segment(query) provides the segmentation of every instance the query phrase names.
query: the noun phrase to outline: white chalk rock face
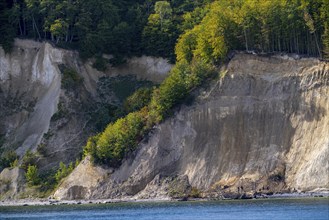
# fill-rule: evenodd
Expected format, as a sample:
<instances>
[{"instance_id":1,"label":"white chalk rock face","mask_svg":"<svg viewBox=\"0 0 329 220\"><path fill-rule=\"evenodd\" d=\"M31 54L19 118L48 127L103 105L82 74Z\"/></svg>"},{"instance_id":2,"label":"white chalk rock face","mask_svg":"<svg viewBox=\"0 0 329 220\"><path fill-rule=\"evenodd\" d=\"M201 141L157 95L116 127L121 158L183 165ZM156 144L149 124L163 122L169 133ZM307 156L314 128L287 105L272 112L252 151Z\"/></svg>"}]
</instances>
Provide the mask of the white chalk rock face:
<instances>
[{"instance_id":1,"label":"white chalk rock face","mask_svg":"<svg viewBox=\"0 0 329 220\"><path fill-rule=\"evenodd\" d=\"M243 187L244 192L275 192L297 190L305 191L316 190L329 190L329 140L329 64L315 59L296 59L278 56L270 57L238 54L228 63L226 75L207 88L196 93L195 102L189 106L182 106L176 113L153 130L146 143L141 143L136 153L128 159L114 172L99 183L97 187L93 186L93 194L85 194L85 198L118 198L126 196L150 195L150 189L157 193L156 186L159 181L159 195L166 196L160 189L164 187L160 180L154 183L157 176L165 177L174 175L187 176L190 185L206 192L219 189L223 189L220 193L236 192L237 188ZM70 188L59 187L61 198L70 198L68 193ZM74 186L79 185L75 179L68 178L65 186Z\"/></svg>"},{"instance_id":2,"label":"white chalk rock face","mask_svg":"<svg viewBox=\"0 0 329 220\"><path fill-rule=\"evenodd\" d=\"M60 97L68 103L75 100L65 95L65 91L61 87L61 80L62 76L59 66L64 65L69 68L74 69L83 80L83 91L75 91L86 97L92 96L94 102L99 101L97 90L97 83L99 78L103 76L108 77L114 77L120 75L135 75L138 79L145 80L152 80L157 83L161 82L166 76L172 66L164 59L160 58L144 57L128 59L126 63L118 67L112 67L109 65L106 72L100 72L93 68L91 60L84 63L80 60L77 52L56 48L48 43L42 43L29 40L24 40L16 39L12 52L9 54L5 54L4 50L0 47L0 95L2 99L0 113L0 135L5 136L7 141L7 145L13 145L16 151L19 155L23 155L28 149L35 150L39 144L44 134L48 132L50 124L51 118L56 112ZM87 119L79 118L75 118L71 120L71 125L59 133L61 137L52 144L59 148L52 151L65 151L65 148L76 148L77 153L81 151L81 147L84 143L72 143L68 141L74 138L79 140L79 134L81 127L85 126ZM64 162L67 159L65 155L70 156L64 153L62 154Z\"/></svg>"},{"instance_id":3,"label":"white chalk rock face","mask_svg":"<svg viewBox=\"0 0 329 220\"><path fill-rule=\"evenodd\" d=\"M4 133L11 136L15 141L14 143L20 145L17 150L18 154L23 155L27 149L32 149L38 145L43 134L48 131L51 116L56 112L59 95L60 94L61 80L60 72L57 64L62 63L63 53L61 50L53 48L49 43L38 43L31 41L16 40L12 53L6 54L0 48L0 70L1 77L0 88L3 94L2 95L8 99L8 102L17 100L14 107L17 108L17 114L11 115L11 118L5 119L4 125L7 129ZM23 104L32 107L32 109L25 109L21 110ZM3 106L6 108L10 108L10 106Z\"/></svg>"},{"instance_id":4,"label":"white chalk rock face","mask_svg":"<svg viewBox=\"0 0 329 220\"><path fill-rule=\"evenodd\" d=\"M95 134L96 111L102 106L108 106L113 100L118 100L114 95L104 101L102 97L103 93L99 94L99 87L103 85L99 83L100 76L110 82L116 76L130 77L134 80L148 80L158 84L164 79L172 66L165 59L148 57L144 57L127 59L126 63L114 68L108 62L108 68L104 73L92 68L93 58L84 63L81 61L77 52L57 48L49 43L16 39L11 53L6 54L0 46L0 136L1 150L14 150L21 157L29 150L38 151L38 165L41 172L57 167L60 161L67 163L74 161L80 155L88 137ZM72 82L64 76L64 70L73 71L77 80ZM106 84L106 89L113 92Z\"/></svg>"}]
</instances>

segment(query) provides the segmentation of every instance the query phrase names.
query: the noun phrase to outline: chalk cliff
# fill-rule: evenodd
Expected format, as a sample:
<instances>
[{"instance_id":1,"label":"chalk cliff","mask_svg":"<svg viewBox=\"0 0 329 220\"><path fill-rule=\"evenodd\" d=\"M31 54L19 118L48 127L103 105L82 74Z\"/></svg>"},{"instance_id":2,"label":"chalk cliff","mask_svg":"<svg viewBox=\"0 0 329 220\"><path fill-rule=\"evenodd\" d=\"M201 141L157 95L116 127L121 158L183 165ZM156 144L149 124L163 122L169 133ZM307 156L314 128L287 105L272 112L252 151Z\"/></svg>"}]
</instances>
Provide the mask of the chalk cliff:
<instances>
[{"instance_id":1,"label":"chalk cliff","mask_svg":"<svg viewBox=\"0 0 329 220\"><path fill-rule=\"evenodd\" d=\"M140 82L160 83L165 77L171 66L165 59L149 57L135 57L128 59L126 63L116 67L109 66L105 72L101 72L92 67L93 60L81 61L77 52L56 48L48 43L16 39L12 52L7 55L0 46L0 153L13 150L22 158L28 150L38 155L37 162L41 172L47 172L58 165L60 161L68 163L79 157L88 137L96 133L100 123L104 124L103 117L108 121L107 109L120 104L119 97L113 87L129 82L131 92L139 87ZM6 169L4 175L0 176L0 185L11 182L10 177L22 172ZM18 187L11 187L7 186L1 189L13 188L13 192L8 194L11 197L16 194ZM0 190L1 195L5 190ZM105 59L110 58L105 55Z\"/></svg>"},{"instance_id":2,"label":"chalk cliff","mask_svg":"<svg viewBox=\"0 0 329 220\"><path fill-rule=\"evenodd\" d=\"M176 109L174 115L153 129L149 135L140 144L136 152L127 157L118 169L94 166L87 156L79 165L59 186L53 197L60 199L139 198L180 198L193 195L208 197L239 197L259 193L329 190L329 63L311 58L295 58L287 56L262 56L238 53L218 73L218 78L207 85L193 92L185 103ZM110 89L117 77L136 77L135 81L148 80L158 84L164 79L171 66L163 59L144 57L129 59L126 64L119 67L109 67L104 73L92 68L92 60L83 63L76 52L55 48L49 44L17 39L12 54L6 54L0 47L0 149L4 150L13 149L21 158L28 149L38 153L38 165L43 173L62 162L68 163L79 155L88 136L95 133L95 122L100 116L99 109L108 105L116 105L120 97ZM0 194L6 193L5 198L15 198L19 192L24 191L24 176L21 170L6 168L0 175ZM75 82L65 81L65 68L76 72Z\"/></svg>"},{"instance_id":3,"label":"chalk cliff","mask_svg":"<svg viewBox=\"0 0 329 220\"><path fill-rule=\"evenodd\" d=\"M204 196L217 197L228 197L245 196L249 194L300 191L329 190L329 64L310 58L297 59L286 56L259 56L248 54L237 54L221 72L219 79L194 93L194 104L181 106L171 118L154 128L149 137L142 142L135 154L125 160L120 168L113 170L98 168L93 174L99 181L89 180L90 174L83 172L87 169L95 169L87 157L60 186L53 196L62 199L87 198L120 198L124 197L139 198L170 197L187 195L194 187ZM79 181L81 175L85 181Z\"/></svg>"}]
</instances>

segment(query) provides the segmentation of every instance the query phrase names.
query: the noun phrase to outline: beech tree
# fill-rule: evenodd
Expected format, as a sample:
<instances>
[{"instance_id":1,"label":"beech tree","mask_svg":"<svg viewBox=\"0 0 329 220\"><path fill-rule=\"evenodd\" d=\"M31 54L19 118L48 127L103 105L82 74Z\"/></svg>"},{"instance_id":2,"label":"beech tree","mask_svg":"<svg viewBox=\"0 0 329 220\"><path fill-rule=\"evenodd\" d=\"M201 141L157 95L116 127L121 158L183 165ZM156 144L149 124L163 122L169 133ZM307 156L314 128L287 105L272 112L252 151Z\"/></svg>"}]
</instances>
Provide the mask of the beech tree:
<instances>
[{"instance_id":1,"label":"beech tree","mask_svg":"<svg viewBox=\"0 0 329 220\"><path fill-rule=\"evenodd\" d=\"M172 9L169 2L165 1L157 1L155 5L155 14L153 15L153 19L159 19L160 21L160 25L162 30L163 24L167 18L169 21L172 14Z\"/></svg>"}]
</instances>

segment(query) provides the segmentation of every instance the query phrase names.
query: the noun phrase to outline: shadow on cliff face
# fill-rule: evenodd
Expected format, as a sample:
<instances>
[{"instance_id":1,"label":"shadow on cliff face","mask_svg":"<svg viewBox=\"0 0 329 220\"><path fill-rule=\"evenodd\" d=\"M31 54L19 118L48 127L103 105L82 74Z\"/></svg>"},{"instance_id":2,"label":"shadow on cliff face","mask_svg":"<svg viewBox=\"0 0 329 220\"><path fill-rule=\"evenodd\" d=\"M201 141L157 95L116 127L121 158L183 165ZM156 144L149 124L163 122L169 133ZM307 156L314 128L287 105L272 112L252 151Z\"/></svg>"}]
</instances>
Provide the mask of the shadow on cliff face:
<instances>
[{"instance_id":1,"label":"shadow on cliff face","mask_svg":"<svg viewBox=\"0 0 329 220\"><path fill-rule=\"evenodd\" d=\"M315 128L319 124L310 122L318 122L327 116L326 92L323 97L322 91L327 91L327 82L318 77L312 76L313 72L307 73L303 72L299 74L282 72L279 61L275 60L276 72L272 74L272 66L268 67L265 65L259 68L263 72L263 67L269 71L262 74L245 71L240 73L229 73L219 81L213 83L211 87L205 91L201 89L195 102L191 105L187 104L177 111L175 115L155 128L145 143L141 143L137 151L129 158L123 162L122 166L104 180L93 193L93 198L116 197L124 195L134 195L142 191L146 188L153 189L149 184L158 176L187 175L189 184L201 190L220 189L251 191L265 191L269 193L288 188L289 172L293 172L292 177L302 170L301 165L297 168L293 167L298 163L307 163L304 156L318 149L311 146L316 138L315 133L308 130ZM285 69L297 71L301 65L295 68L295 63L290 63ZM297 153L299 156L287 159L288 155ZM317 160L315 155L311 160Z\"/></svg>"},{"instance_id":2,"label":"shadow on cliff face","mask_svg":"<svg viewBox=\"0 0 329 220\"><path fill-rule=\"evenodd\" d=\"M286 155L291 147L297 127L291 120L298 116L307 121L318 121L327 115L327 110L314 99L306 100L305 94L313 94L318 87L306 91L301 86L302 77L282 77L278 80L266 80L246 74L237 76L233 79L228 76L204 99L191 106L182 107L173 118L168 120L159 126L146 144L141 147L134 157L129 159L126 164L131 175L126 182L123 178L123 187L118 186L121 190L133 195L144 189L149 182L158 174L165 176L178 175L187 175L192 186L205 190L218 183L223 187L229 185L236 187L243 184L245 190L259 190L264 188L268 191L275 190L282 190L285 186ZM126 176L121 173L128 170L122 168L114 176Z\"/></svg>"},{"instance_id":3,"label":"shadow on cliff face","mask_svg":"<svg viewBox=\"0 0 329 220\"><path fill-rule=\"evenodd\" d=\"M6 94L0 89L0 136L5 137L0 145L0 155L3 151L5 152L9 150L15 150L19 147L22 142L22 137L17 136L15 132L28 118L30 114L34 111L34 108L36 104L36 98L32 97L25 93L21 93L20 94L18 90L15 95L10 93Z\"/></svg>"},{"instance_id":4,"label":"shadow on cliff face","mask_svg":"<svg viewBox=\"0 0 329 220\"><path fill-rule=\"evenodd\" d=\"M326 89L329 85L329 73L324 64L322 67L320 66L314 69L309 73L298 81L299 89L299 107L296 112L299 115L303 116L303 119L309 122L314 121L314 120L319 121L328 114L326 109L320 105L326 106L325 96L327 98Z\"/></svg>"},{"instance_id":5,"label":"shadow on cliff face","mask_svg":"<svg viewBox=\"0 0 329 220\"><path fill-rule=\"evenodd\" d=\"M303 108L298 112L300 113L298 114L303 115L304 120L305 120L309 122L315 121L313 120L319 121L324 117L327 115L327 110L324 108L316 104L315 101L312 100L310 103L304 104ZM306 109L305 107L306 105Z\"/></svg>"},{"instance_id":6,"label":"shadow on cliff face","mask_svg":"<svg viewBox=\"0 0 329 220\"><path fill-rule=\"evenodd\" d=\"M327 110L318 103L322 96L316 97L317 91L322 85L305 90L305 86L302 83L302 77L282 77L277 81L262 79L246 74L236 76L232 79L227 77L218 87L213 90L211 95L196 106L186 108L178 113L179 117L175 117L170 124L162 125L160 136L165 135L169 138L160 139L158 143L163 147L170 145L182 146L184 150L178 164L172 164L178 172L187 174L192 185L202 189L206 189L216 182L223 180L223 183L230 184L244 176L258 176L251 182L261 184L262 181L271 181L271 178L265 178L280 172L284 183L284 176L286 163L285 156L292 146L297 127L291 120L297 116L308 122L319 121L327 115ZM179 141L173 141L171 137L181 135ZM171 175L166 170L173 170L166 167L164 174ZM187 132L181 134L182 129Z\"/></svg>"}]
</instances>

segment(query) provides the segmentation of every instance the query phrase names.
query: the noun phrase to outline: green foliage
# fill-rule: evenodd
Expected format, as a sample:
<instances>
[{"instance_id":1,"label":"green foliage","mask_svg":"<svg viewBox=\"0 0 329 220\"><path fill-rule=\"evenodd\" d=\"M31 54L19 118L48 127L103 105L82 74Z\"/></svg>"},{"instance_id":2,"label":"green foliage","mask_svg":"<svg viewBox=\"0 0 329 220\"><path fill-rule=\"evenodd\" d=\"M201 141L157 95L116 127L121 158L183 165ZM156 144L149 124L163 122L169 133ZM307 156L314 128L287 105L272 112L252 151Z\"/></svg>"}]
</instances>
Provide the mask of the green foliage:
<instances>
[{"instance_id":1,"label":"green foliage","mask_svg":"<svg viewBox=\"0 0 329 220\"><path fill-rule=\"evenodd\" d=\"M193 11L183 14L183 21L180 28L184 31L188 30L193 29L193 27L199 24L209 11L209 5L204 6L206 7L196 7Z\"/></svg>"},{"instance_id":2,"label":"green foliage","mask_svg":"<svg viewBox=\"0 0 329 220\"><path fill-rule=\"evenodd\" d=\"M36 153L32 153L29 149L25 154L23 158L22 157L22 161L21 168L25 170L26 172L28 168L28 167L32 165L36 165L38 157Z\"/></svg>"},{"instance_id":3,"label":"green foliage","mask_svg":"<svg viewBox=\"0 0 329 220\"><path fill-rule=\"evenodd\" d=\"M324 57L325 59L329 59L329 24L325 26L325 31L323 35L323 41L324 47L323 51Z\"/></svg>"},{"instance_id":4,"label":"green foliage","mask_svg":"<svg viewBox=\"0 0 329 220\"><path fill-rule=\"evenodd\" d=\"M76 159L75 163L75 167L76 167L80 164L80 160L78 159Z\"/></svg>"},{"instance_id":5,"label":"green foliage","mask_svg":"<svg viewBox=\"0 0 329 220\"><path fill-rule=\"evenodd\" d=\"M0 160L0 170L4 169L2 168L10 167L14 167L16 164L15 160L16 161L18 160L18 156L15 151L11 150L9 151L7 151L2 154Z\"/></svg>"},{"instance_id":6,"label":"green foliage","mask_svg":"<svg viewBox=\"0 0 329 220\"><path fill-rule=\"evenodd\" d=\"M172 9L169 2L165 1L159 1L155 3L155 15L158 15L156 19L159 19L161 27L162 29L163 24L165 21L165 19L169 19L171 17L172 13ZM157 16L152 16L155 17Z\"/></svg>"},{"instance_id":7,"label":"green foliage","mask_svg":"<svg viewBox=\"0 0 329 220\"><path fill-rule=\"evenodd\" d=\"M194 46L193 57L198 57L216 62L224 56L227 50L236 49L254 50L264 52L290 52L318 56L322 52L325 56L328 52L328 0L307 0L297 1L275 0L223 0L219 1L205 0L192 1L182 0L158 1L142 0L138 1L88 0L82 1L27 0L23 1L1 1L0 6L0 43L8 53L15 37L24 37L48 40L60 45L71 48L78 49L82 58L87 58L104 53L113 54L115 58L114 63L120 63L125 56L146 54L156 56L163 56L175 61L174 50L177 39L181 33L189 32L196 36L196 42ZM191 59L189 53L185 58Z\"/></svg>"},{"instance_id":8,"label":"green foliage","mask_svg":"<svg viewBox=\"0 0 329 220\"><path fill-rule=\"evenodd\" d=\"M101 56L97 56L95 61L92 66L94 68L98 70L99 71L104 71L102 72L106 71L107 67L107 65L106 67L107 63L106 59L105 59Z\"/></svg>"},{"instance_id":9,"label":"green foliage","mask_svg":"<svg viewBox=\"0 0 329 220\"><path fill-rule=\"evenodd\" d=\"M29 185L30 186L38 185L40 183L40 179L38 174L38 170L36 165L28 165L27 170L25 175L27 182Z\"/></svg>"},{"instance_id":10,"label":"green foliage","mask_svg":"<svg viewBox=\"0 0 329 220\"><path fill-rule=\"evenodd\" d=\"M51 24L49 29L51 34L56 38L57 38L57 42L61 40L61 39L65 37L66 32L69 26L69 25L64 19L58 18L60 19L55 19L53 23Z\"/></svg>"},{"instance_id":11,"label":"green foliage","mask_svg":"<svg viewBox=\"0 0 329 220\"><path fill-rule=\"evenodd\" d=\"M11 163L10 162L10 167L13 168L18 167L19 163L18 158L16 159Z\"/></svg>"},{"instance_id":12,"label":"green foliage","mask_svg":"<svg viewBox=\"0 0 329 220\"><path fill-rule=\"evenodd\" d=\"M49 140L54 134L52 132L48 131L47 133L44 133L43 138L47 140Z\"/></svg>"},{"instance_id":13,"label":"green foliage","mask_svg":"<svg viewBox=\"0 0 329 220\"><path fill-rule=\"evenodd\" d=\"M176 45L176 57L177 61L184 61L191 62L193 58L194 54L193 54L196 47L197 41L196 43L197 37L197 35L192 31L188 31L184 33L186 34L181 35L179 39L179 43L177 44Z\"/></svg>"},{"instance_id":14,"label":"green foliage","mask_svg":"<svg viewBox=\"0 0 329 220\"><path fill-rule=\"evenodd\" d=\"M85 149L86 152L92 155L95 162L98 163L108 164L114 167L119 166L126 153L130 152L134 150L141 139L144 133L145 115L141 112L135 112L129 114L124 118L119 119L114 123L108 125L104 132L102 132L99 136L89 139L87 145Z\"/></svg>"},{"instance_id":15,"label":"green foliage","mask_svg":"<svg viewBox=\"0 0 329 220\"><path fill-rule=\"evenodd\" d=\"M117 107L119 106L111 105L101 105L98 109L97 111L92 112L91 116L91 120L92 120L96 130L97 131L99 132L104 130L109 123L114 121L123 115L121 108Z\"/></svg>"},{"instance_id":16,"label":"green foliage","mask_svg":"<svg viewBox=\"0 0 329 220\"><path fill-rule=\"evenodd\" d=\"M193 186L189 195L189 197L196 198L200 198L201 197L201 193L200 190L194 187Z\"/></svg>"},{"instance_id":17,"label":"green foliage","mask_svg":"<svg viewBox=\"0 0 329 220\"><path fill-rule=\"evenodd\" d=\"M12 23L13 23L12 17L12 13L14 13L14 10L10 8L10 1L0 1L0 44L3 48L6 53L8 53L11 51L14 41L15 33L15 29Z\"/></svg>"},{"instance_id":18,"label":"green foliage","mask_svg":"<svg viewBox=\"0 0 329 220\"><path fill-rule=\"evenodd\" d=\"M130 96L126 99L123 105L126 113L137 111L144 107L145 106L150 102L153 89L152 88L144 87L137 90Z\"/></svg>"},{"instance_id":19,"label":"green foliage","mask_svg":"<svg viewBox=\"0 0 329 220\"><path fill-rule=\"evenodd\" d=\"M66 108L64 103L60 101L57 106L57 112L51 117L51 121L56 121L64 117L68 114L69 111Z\"/></svg>"},{"instance_id":20,"label":"green foliage","mask_svg":"<svg viewBox=\"0 0 329 220\"><path fill-rule=\"evenodd\" d=\"M169 57L174 62L174 47L176 40L179 35L178 25L176 25L171 14L172 14L172 10L169 2L165 1L158 1L155 5L155 13L149 16L147 25L144 28L142 37L146 53L154 56Z\"/></svg>"},{"instance_id":21,"label":"green foliage","mask_svg":"<svg viewBox=\"0 0 329 220\"><path fill-rule=\"evenodd\" d=\"M108 94L106 93L114 92L115 96L119 99L120 103L123 103L126 99L128 97L133 94L136 90L142 87L150 87L154 84L152 82L145 80L137 80L135 76L127 75L129 76L108 77L101 77L99 81L101 89L105 87L105 89L101 90L99 92L100 96L105 96Z\"/></svg>"},{"instance_id":22,"label":"green foliage","mask_svg":"<svg viewBox=\"0 0 329 220\"><path fill-rule=\"evenodd\" d=\"M190 74L188 64L184 63L185 64L177 64L171 71L169 76L165 80L159 88L159 89L155 90L150 104L150 113L154 118L156 123L160 122L163 118L173 106L181 100L187 94L188 90L186 83L185 77Z\"/></svg>"},{"instance_id":23,"label":"green foliage","mask_svg":"<svg viewBox=\"0 0 329 220\"><path fill-rule=\"evenodd\" d=\"M5 142L5 135L1 135L0 133L0 150L2 146Z\"/></svg>"},{"instance_id":24,"label":"green foliage","mask_svg":"<svg viewBox=\"0 0 329 220\"><path fill-rule=\"evenodd\" d=\"M233 0L235 1L216 1L210 4L206 14L201 14L202 20L198 19L195 22L189 12L183 16L185 20L182 28L186 31L180 37L176 47L177 61L183 61L184 60L189 62L194 58L200 59L217 64L225 57L228 51L233 49L238 50L244 49L248 51L252 50L262 52L274 52L278 51L283 52L305 54L315 56L321 56L321 45L323 45L323 53L325 56L328 46L327 40L328 12L328 1L319 0L311 1L300 1L266 0L243 1Z\"/></svg>"},{"instance_id":25,"label":"green foliage","mask_svg":"<svg viewBox=\"0 0 329 220\"><path fill-rule=\"evenodd\" d=\"M85 155L90 154L95 163L102 164L106 164L115 167L119 166L123 158L130 152L134 151L140 141L148 130L168 116L172 108L186 97L188 93L200 85L214 73L212 65L206 63L201 61L194 61L190 63L184 62L178 64L171 70L170 74L160 86L159 88L154 90L151 98L149 97L151 90L141 89L127 99L128 110L131 110L135 108L138 109L143 105L136 102L143 99L146 103L150 102L149 106L143 108L137 112L130 113L126 117L118 119L117 121L108 125L104 132L90 138L84 150Z\"/></svg>"},{"instance_id":26,"label":"green foliage","mask_svg":"<svg viewBox=\"0 0 329 220\"><path fill-rule=\"evenodd\" d=\"M72 89L76 88L83 83L83 78L79 76L77 72L74 69L66 67L67 66L61 65L60 68L62 75L62 80L61 80L63 88L68 89Z\"/></svg>"},{"instance_id":27,"label":"green foliage","mask_svg":"<svg viewBox=\"0 0 329 220\"><path fill-rule=\"evenodd\" d=\"M113 67L117 67L127 62L126 61L126 60L123 55L116 55L112 58L111 58L109 62L110 62L110 63Z\"/></svg>"},{"instance_id":28,"label":"green foliage","mask_svg":"<svg viewBox=\"0 0 329 220\"><path fill-rule=\"evenodd\" d=\"M128 98L125 104L128 111L137 110L149 102L147 106L135 112L108 125L104 132L89 139L85 150L85 154L90 154L95 162L117 167L128 152L133 151L145 133L156 124L171 115L173 108L187 98L192 91L214 75L215 67L224 62L229 50L244 49L248 52L252 50L259 52L288 52L301 53L309 55L318 55L321 48L325 55L328 51L329 46L327 41L328 29L328 5L326 1L320 0L287 1L283 0L249 0L245 1L235 0L227 0L210 2L202 0L200 5L186 1L169 1L171 2L162 1L156 2L154 12L148 16L147 23L143 28L142 39L147 55L173 57L173 49L175 45L176 64L168 76L158 88L154 89L149 100L149 95L140 91ZM126 25L122 23L122 29L129 30ZM176 44L176 40L182 31L183 33ZM183 8L190 11L185 15ZM225 77L225 71L220 76Z\"/></svg>"},{"instance_id":29,"label":"green foliage","mask_svg":"<svg viewBox=\"0 0 329 220\"><path fill-rule=\"evenodd\" d=\"M39 173L39 175L40 183L43 183L39 185L39 187L38 189L42 197L44 194L44 197L49 196L56 187L57 186L57 182L55 178L56 171L53 169L49 170L45 171L47 172Z\"/></svg>"},{"instance_id":30,"label":"green foliage","mask_svg":"<svg viewBox=\"0 0 329 220\"><path fill-rule=\"evenodd\" d=\"M46 156L47 153L46 146L44 143L40 143L37 147L37 153L40 155Z\"/></svg>"},{"instance_id":31,"label":"green foliage","mask_svg":"<svg viewBox=\"0 0 329 220\"><path fill-rule=\"evenodd\" d=\"M58 184L61 180L62 179L69 175L73 170L75 167L75 166L72 162L67 166L62 162L60 162L59 167L59 168L56 173L55 175L55 179Z\"/></svg>"},{"instance_id":32,"label":"green foliage","mask_svg":"<svg viewBox=\"0 0 329 220\"><path fill-rule=\"evenodd\" d=\"M329 60L329 1L323 0L322 1L322 6L320 9L320 18L322 22L323 20L324 26L324 30L322 35L323 49L323 55L325 59Z\"/></svg>"},{"instance_id":33,"label":"green foliage","mask_svg":"<svg viewBox=\"0 0 329 220\"><path fill-rule=\"evenodd\" d=\"M92 158L95 162L95 158L97 158L97 143L100 137L101 133L98 134L93 136L92 136L88 138L87 143L83 150L83 153L84 157L88 155L91 155Z\"/></svg>"},{"instance_id":34,"label":"green foliage","mask_svg":"<svg viewBox=\"0 0 329 220\"><path fill-rule=\"evenodd\" d=\"M150 106L150 116L149 120L151 120L150 124L157 123L163 120L169 114L171 109L177 104L181 102L187 95L190 91L202 84L205 80L214 74L214 70L212 66L203 61L195 61L188 63L184 61L184 62L177 63L175 67L171 71L169 77L166 78L159 88L154 91L151 101Z\"/></svg>"}]
</instances>

